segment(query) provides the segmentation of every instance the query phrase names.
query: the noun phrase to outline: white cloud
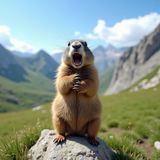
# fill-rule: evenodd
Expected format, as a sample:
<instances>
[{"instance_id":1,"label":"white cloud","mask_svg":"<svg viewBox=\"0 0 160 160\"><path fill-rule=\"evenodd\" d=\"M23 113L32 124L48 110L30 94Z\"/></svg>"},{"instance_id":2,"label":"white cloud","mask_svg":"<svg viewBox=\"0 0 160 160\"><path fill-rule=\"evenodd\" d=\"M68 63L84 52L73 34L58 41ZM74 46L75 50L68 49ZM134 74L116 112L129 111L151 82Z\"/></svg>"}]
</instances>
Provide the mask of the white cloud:
<instances>
[{"instance_id":1,"label":"white cloud","mask_svg":"<svg viewBox=\"0 0 160 160\"><path fill-rule=\"evenodd\" d=\"M77 31L75 31L74 34L76 36L80 36L81 32Z\"/></svg>"},{"instance_id":2,"label":"white cloud","mask_svg":"<svg viewBox=\"0 0 160 160\"><path fill-rule=\"evenodd\" d=\"M136 44L146 35L153 31L156 26L160 23L160 14L156 13L150 13L150 14L140 17L129 19L125 19L121 21L110 27L111 26L108 26L104 20L98 20L96 27L93 29L93 33L91 34L89 34L88 39L93 39L93 37L96 39L104 40L107 44L109 43L114 45L118 47L129 46L135 45Z\"/></svg>"},{"instance_id":3,"label":"white cloud","mask_svg":"<svg viewBox=\"0 0 160 160\"><path fill-rule=\"evenodd\" d=\"M97 36L90 33L88 34L86 34L85 37L86 39L95 40L98 38Z\"/></svg>"},{"instance_id":4,"label":"white cloud","mask_svg":"<svg viewBox=\"0 0 160 160\"><path fill-rule=\"evenodd\" d=\"M14 38L12 38L10 39L12 46L9 48L12 50L17 50L23 52L35 52L35 50L31 45L26 43L27 42L20 41Z\"/></svg>"},{"instance_id":5,"label":"white cloud","mask_svg":"<svg viewBox=\"0 0 160 160\"><path fill-rule=\"evenodd\" d=\"M23 41L21 41L13 37L11 34L10 28L7 26L1 25L0 28L0 43L10 50L14 50L22 52L29 52L33 53L37 51L29 44Z\"/></svg>"}]
</instances>

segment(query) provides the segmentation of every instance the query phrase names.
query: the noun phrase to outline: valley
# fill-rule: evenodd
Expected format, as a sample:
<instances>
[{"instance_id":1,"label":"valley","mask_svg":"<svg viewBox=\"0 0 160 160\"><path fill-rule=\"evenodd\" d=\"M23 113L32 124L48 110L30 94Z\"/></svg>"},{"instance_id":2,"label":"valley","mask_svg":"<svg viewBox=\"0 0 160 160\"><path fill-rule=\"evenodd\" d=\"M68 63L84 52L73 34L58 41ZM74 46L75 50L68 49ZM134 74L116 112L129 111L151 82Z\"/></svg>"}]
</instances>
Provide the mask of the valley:
<instances>
[{"instance_id":1,"label":"valley","mask_svg":"<svg viewBox=\"0 0 160 160\"><path fill-rule=\"evenodd\" d=\"M0 70L0 112L16 111L21 110L27 108L31 108L42 104L48 102L52 100L54 95L55 95L54 82L54 78L58 65L51 56L49 56L46 52L41 50L36 54L29 57L18 57L13 54L2 46L0 46L0 58L1 56ZM13 67L14 64L14 69Z\"/></svg>"}]
</instances>

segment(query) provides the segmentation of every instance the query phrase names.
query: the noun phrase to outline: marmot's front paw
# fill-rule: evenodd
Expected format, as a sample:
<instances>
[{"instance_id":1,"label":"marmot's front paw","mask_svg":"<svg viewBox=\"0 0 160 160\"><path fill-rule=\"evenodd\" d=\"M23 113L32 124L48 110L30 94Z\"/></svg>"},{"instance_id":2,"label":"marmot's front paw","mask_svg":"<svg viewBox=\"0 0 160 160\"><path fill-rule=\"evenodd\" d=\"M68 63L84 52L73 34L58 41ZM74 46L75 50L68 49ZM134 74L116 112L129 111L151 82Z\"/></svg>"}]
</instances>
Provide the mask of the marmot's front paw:
<instances>
[{"instance_id":1,"label":"marmot's front paw","mask_svg":"<svg viewBox=\"0 0 160 160\"><path fill-rule=\"evenodd\" d=\"M76 75L74 79L74 83L73 90L78 92L80 88L80 81L81 79L79 74L76 74Z\"/></svg>"},{"instance_id":2,"label":"marmot's front paw","mask_svg":"<svg viewBox=\"0 0 160 160\"><path fill-rule=\"evenodd\" d=\"M78 92L80 87L80 81L76 81L78 82L75 82L73 89L74 90Z\"/></svg>"},{"instance_id":3,"label":"marmot's front paw","mask_svg":"<svg viewBox=\"0 0 160 160\"><path fill-rule=\"evenodd\" d=\"M76 74L74 80L75 82L80 81L81 81L81 78L79 74Z\"/></svg>"},{"instance_id":4,"label":"marmot's front paw","mask_svg":"<svg viewBox=\"0 0 160 160\"><path fill-rule=\"evenodd\" d=\"M64 142L65 141L65 137L62 135L58 135L60 134L56 135L55 136L53 141L58 144Z\"/></svg>"},{"instance_id":5,"label":"marmot's front paw","mask_svg":"<svg viewBox=\"0 0 160 160\"><path fill-rule=\"evenodd\" d=\"M87 91L87 83L83 80L80 82L79 93L86 93Z\"/></svg>"}]
</instances>

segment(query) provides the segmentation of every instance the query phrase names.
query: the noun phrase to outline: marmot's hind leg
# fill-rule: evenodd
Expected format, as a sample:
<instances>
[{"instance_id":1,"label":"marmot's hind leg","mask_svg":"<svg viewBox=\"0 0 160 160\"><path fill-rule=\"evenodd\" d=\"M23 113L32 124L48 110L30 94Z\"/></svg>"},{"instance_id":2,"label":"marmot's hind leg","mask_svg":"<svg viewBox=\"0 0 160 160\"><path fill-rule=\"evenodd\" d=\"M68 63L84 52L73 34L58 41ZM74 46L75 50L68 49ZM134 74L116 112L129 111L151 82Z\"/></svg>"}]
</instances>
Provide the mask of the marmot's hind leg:
<instances>
[{"instance_id":1,"label":"marmot's hind leg","mask_svg":"<svg viewBox=\"0 0 160 160\"><path fill-rule=\"evenodd\" d=\"M56 117L55 116L53 122L54 128L56 131L56 135L54 136L54 140L52 140L56 143L60 143L64 141L65 141L65 123L63 119Z\"/></svg>"},{"instance_id":2,"label":"marmot's hind leg","mask_svg":"<svg viewBox=\"0 0 160 160\"><path fill-rule=\"evenodd\" d=\"M88 125L88 133L87 131L88 136L88 140L90 144L95 145L97 146L99 143L96 139L96 137L98 133L100 126L100 119L98 118L96 119L95 119L89 122Z\"/></svg>"}]
</instances>

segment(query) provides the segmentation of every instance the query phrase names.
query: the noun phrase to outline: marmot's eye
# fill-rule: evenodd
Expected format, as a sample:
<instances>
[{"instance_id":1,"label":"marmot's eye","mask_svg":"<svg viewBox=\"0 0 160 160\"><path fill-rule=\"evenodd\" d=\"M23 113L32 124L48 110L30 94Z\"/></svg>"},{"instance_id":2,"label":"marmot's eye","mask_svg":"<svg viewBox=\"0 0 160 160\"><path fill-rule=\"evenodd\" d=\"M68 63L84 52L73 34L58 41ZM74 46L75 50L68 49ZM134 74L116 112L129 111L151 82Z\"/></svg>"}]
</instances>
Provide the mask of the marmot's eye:
<instances>
[{"instance_id":1,"label":"marmot's eye","mask_svg":"<svg viewBox=\"0 0 160 160\"><path fill-rule=\"evenodd\" d=\"M69 41L68 46L70 46L70 42Z\"/></svg>"}]
</instances>

